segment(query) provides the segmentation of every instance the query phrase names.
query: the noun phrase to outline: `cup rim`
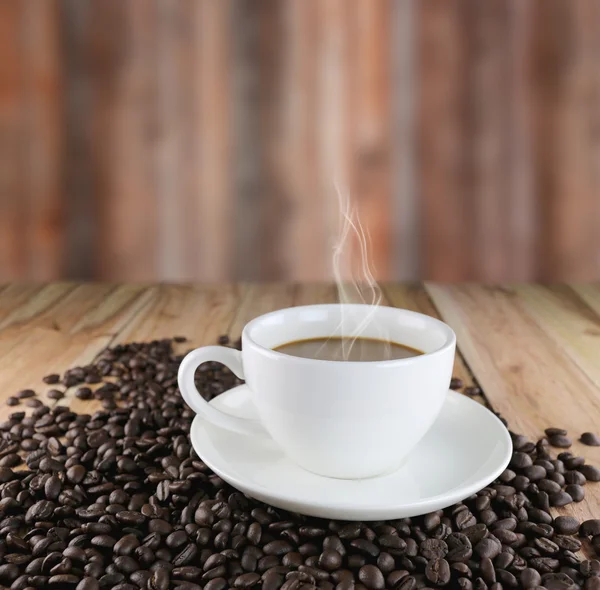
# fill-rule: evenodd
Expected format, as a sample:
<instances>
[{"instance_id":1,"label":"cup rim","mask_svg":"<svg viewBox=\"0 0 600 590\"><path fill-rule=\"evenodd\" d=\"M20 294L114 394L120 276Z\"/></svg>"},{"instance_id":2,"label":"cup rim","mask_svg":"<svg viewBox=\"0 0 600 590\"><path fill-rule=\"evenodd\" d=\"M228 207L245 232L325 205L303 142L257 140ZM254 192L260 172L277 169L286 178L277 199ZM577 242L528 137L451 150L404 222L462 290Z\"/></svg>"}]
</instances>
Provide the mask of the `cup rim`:
<instances>
[{"instance_id":1,"label":"cup rim","mask_svg":"<svg viewBox=\"0 0 600 590\"><path fill-rule=\"evenodd\" d=\"M257 342L250 334L252 328L269 317L287 311L314 308L350 307L357 308L374 307L369 304L351 304L330 303L326 304L317 304L289 307L276 310L261 315L249 321L245 326L242 332L242 353L246 342L259 349L262 354L273 359L285 359L308 364L314 364L344 366L383 366L387 367L407 365L424 361L426 359L444 354L449 349L456 345L456 335L450 326L437 318L418 312L401 308L381 305L376 307L388 309L403 315L416 316L422 318L443 332L446 337L444 342L441 346L430 352L424 352L417 356L399 359L368 361L344 361L306 358L298 357L274 350Z\"/></svg>"}]
</instances>

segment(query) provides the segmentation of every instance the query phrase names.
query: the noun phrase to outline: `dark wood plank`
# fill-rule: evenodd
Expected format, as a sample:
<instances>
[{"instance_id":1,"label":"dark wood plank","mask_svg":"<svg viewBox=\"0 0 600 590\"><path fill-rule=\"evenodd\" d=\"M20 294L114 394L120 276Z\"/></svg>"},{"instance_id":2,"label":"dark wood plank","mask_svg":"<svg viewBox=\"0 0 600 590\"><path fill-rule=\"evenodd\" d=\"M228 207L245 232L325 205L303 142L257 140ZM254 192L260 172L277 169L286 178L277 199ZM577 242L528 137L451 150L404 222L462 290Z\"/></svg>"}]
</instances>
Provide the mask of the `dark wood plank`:
<instances>
[{"instance_id":1,"label":"dark wood plank","mask_svg":"<svg viewBox=\"0 0 600 590\"><path fill-rule=\"evenodd\" d=\"M472 277L473 268L470 235L466 139L466 105L468 65L468 34L464 1L428 0L419 4L417 23L418 84L417 139L419 147L417 171L417 182L421 196L421 231L422 271L424 276L441 280L464 280Z\"/></svg>"},{"instance_id":2,"label":"dark wood plank","mask_svg":"<svg viewBox=\"0 0 600 590\"><path fill-rule=\"evenodd\" d=\"M65 93L60 27L60 0L50 0L40 3L35 0L23 0L23 20L20 32L22 42L24 77L23 111L24 115L23 138L25 142L22 169L27 211L25 231L27 242L27 262L26 277L36 280L50 280L63 276L65 217L63 170L65 166L65 146L63 126Z\"/></svg>"}]
</instances>

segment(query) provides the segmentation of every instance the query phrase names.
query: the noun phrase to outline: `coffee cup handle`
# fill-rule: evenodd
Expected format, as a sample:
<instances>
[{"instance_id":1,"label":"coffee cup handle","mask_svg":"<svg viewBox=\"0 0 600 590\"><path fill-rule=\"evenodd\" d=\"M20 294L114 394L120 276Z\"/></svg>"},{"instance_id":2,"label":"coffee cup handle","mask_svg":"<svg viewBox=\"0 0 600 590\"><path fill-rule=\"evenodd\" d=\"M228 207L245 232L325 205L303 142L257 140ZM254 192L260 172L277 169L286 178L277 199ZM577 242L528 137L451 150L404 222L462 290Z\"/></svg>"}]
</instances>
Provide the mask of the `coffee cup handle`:
<instances>
[{"instance_id":1,"label":"coffee cup handle","mask_svg":"<svg viewBox=\"0 0 600 590\"><path fill-rule=\"evenodd\" d=\"M265 434L265 430L258 420L240 418L223 412L207 402L196 389L194 378L196 369L204 362L212 361L224 364L239 378L244 379L244 375L241 352L237 350L221 346L207 346L193 350L185 356L180 365L178 373L178 384L182 395L187 404L199 415L207 421L225 429L247 435Z\"/></svg>"}]
</instances>

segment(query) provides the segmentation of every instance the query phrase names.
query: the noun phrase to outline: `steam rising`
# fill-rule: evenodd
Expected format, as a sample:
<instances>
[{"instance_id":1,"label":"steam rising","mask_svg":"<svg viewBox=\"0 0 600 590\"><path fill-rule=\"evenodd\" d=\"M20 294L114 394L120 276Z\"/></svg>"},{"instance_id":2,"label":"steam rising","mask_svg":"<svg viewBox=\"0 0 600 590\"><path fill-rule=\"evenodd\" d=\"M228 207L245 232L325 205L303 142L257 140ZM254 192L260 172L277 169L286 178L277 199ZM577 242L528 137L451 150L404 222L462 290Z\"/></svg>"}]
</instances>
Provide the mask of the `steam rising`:
<instances>
[{"instance_id":1,"label":"steam rising","mask_svg":"<svg viewBox=\"0 0 600 590\"><path fill-rule=\"evenodd\" d=\"M365 333L365 329L373 322L376 311L382 300L382 292L374 277L369 255L371 240L368 228L366 232L360 221L356 206L352 202L348 191L342 189L336 181L334 187L337 198L340 216L338 235L333 247L332 267L338 293L338 299L341 304L361 303L371 305L373 309L363 318L348 309L342 308L341 321L336 335L342 338L340 355L342 360L348 360L352 348L358 339ZM389 342L387 330L381 325L377 325L369 331L368 336ZM385 348L385 359L391 358L389 343Z\"/></svg>"}]
</instances>

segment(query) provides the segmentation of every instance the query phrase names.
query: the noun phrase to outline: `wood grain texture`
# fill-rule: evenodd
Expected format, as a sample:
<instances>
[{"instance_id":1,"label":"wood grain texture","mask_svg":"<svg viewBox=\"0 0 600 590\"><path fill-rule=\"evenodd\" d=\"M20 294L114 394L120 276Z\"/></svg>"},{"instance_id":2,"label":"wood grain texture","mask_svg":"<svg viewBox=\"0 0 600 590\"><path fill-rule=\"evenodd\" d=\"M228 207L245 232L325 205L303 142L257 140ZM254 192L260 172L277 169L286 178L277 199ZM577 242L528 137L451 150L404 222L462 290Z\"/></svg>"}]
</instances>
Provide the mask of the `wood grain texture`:
<instances>
[{"instance_id":1,"label":"wood grain texture","mask_svg":"<svg viewBox=\"0 0 600 590\"><path fill-rule=\"evenodd\" d=\"M411 284L395 284L389 283L383 285L383 291L390 305L400 308L418 312L440 319L442 319L422 284L417 283ZM458 350L455 359L453 372L453 376L461 379L466 387L475 385L472 373L466 364L460 350ZM473 397L478 401L485 404L484 398L478 395Z\"/></svg>"},{"instance_id":2,"label":"wood grain texture","mask_svg":"<svg viewBox=\"0 0 600 590\"><path fill-rule=\"evenodd\" d=\"M334 182L349 190L371 239L372 258L379 279L490 280L597 280L600 275L599 133L600 125L600 7L596 1L458 0L221 0L6 0L0 4L0 46L2 89L0 96L0 279L193 280L331 280L331 243L339 218Z\"/></svg>"},{"instance_id":3,"label":"wood grain texture","mask_svg":"<svg viewBox=\"0 0 600 590\"><path fill-rule=\"evenodd\" d=\"M97 146L93 169L93 181L97 188L95 196L99 216L96 252L97 274L102 278L144 280L157 274L157 246L159 235L157 220L157 153L164 137L158 116L155 70L157 34L157 13L152 3L145 0L134 0L124 3L113 0L101 3L93 2L89 35L89 51L90 67L94 73L92 84L93 102L93 144ZM109 40L104 33L110 29L111 33Z\"/></svg>"},{"instance_id":4,"label":"wood grain texture","mask_svg":"<svg viewBox=\"0 0 600 590\"><path fill-rule=\"evenodd\" d=\"M23 388L32 388L38 392L40 399L49 402L44 393L52 387L42 384L42 378L50 372L62 372L72 366L89 364L99 352L108 345L136 314L145 300L145 288L140 286L52 284L42 289L23 306L15 309L4 321L0 328L0 349L2 356L0 375L0 389L4 400ZM16 409L1 405L0 416L4 417Z\"/></svg>"},{"instance_id":5,"label":"wood grain texture","mask_svg":"<svg viewBox=\"0 0 600 590\"><path fill-rule=\"evenodd\" d=\"M21 31L24 55L24 94L23 98L25 143L23 152L24 194L20 197L27 202L26 251L28 268L27 276L38 281L52 279L63 275L64 253L65 203L63 196L63 172L65 165L65 144L63 131L64 71L61 52L60 21L60 2L56 0L40 3L35 0L24 0L22 4L24 12Z\"/></svg>"},{"instance_id":6,"label":"wood grain texture","mask_svg":"<svg viewBox=\"0 0 600 590\"><path fill-rule=\"evenodd\" d=\"M600 269L600 237L597 230L597 222L600 206L597 196L598 186L598 141L591 131L598 123L600 85L597 72L599 39L596 33L600 17L598 4L592 0L571 3L560 0L553 0L543 5L535 3L534 75L538 82L536 86L536 123L539 196L543 209L541 243L544 253L543 278L560 276L564 280L585 280L597 276ZM577 206L573 208L569 196L577 194ZM543 24L538 20L543 17Z\"/></svg>"},{"instance_id":7,"label":"wood grain texture","mask_svg":"<svg viewBox=\"0 0 600 590\"><path fill-rule=\"evenodd\" d=\"M350 194L357 207L357 212L362 224L367 228L370 240L370 255L374 269L380 279L389 279L391 268L391 225L389 215L391 204L391 174L392 158L390 121L391 117L390 47L391 41L390 0L371 2L367 0L357 0L350 4L350 37L352 41L348 48L354 66L348 90L350 101L349 113L350 175Z\"/></svg>"},{"instance_id":8,"label":"wood grain texture","mask_svg":"<svg viewBox=\"0 0 600 590\"><path fill-rule=\"evenodd\" d=\"M526 285L490 287L474 285L447 286L436 284L384 284L385 303L442 318L454 328L460 346L454 373L470 385L474 378L484 389L487 401L507 419L512 429L537 438L548 425L568 428L575 440L582 431L597 429L600 406L598 370L593 362L600 336L600 285L544 286ZM0 401L22 388L32 387L44 398L48 387L40 382L44 374L91 362L104 347L112 344L183 335L190 339L177 347L178 351L215 342L223 332L236 339L247 322L260 314L288 306L337 301L336 291L333 285L320 283L307 284L181 285L126 285L59 283L35 286L19 285L0 286ZM595 486L587 486L585 502L569 505L560 511L584 519L598 513L600 494ZM77 400L72 389L60 403L86 413L98 408L99 403ZM600 448L585 447L576 441L572 450L600 465ZM0 420L17 408L0 406Z\"/></svg>"},{"instance_id":9,"label":"wood grain texture","mask_svg":"<svg viewBox=\"0 0 600 590\"><path fill-rule=\"evenodd\" d=\"M442 0L431 0L419 5L417 24L419 82L418 87L419 105L417 116L419 150L417 172L421 199L422 223L421 233L422 267L424 275L439 280L465 280L472 276L472 254L469 226L470 213L467 174L466 129L465 131L466 106L467 36L464 29L465 1L449 2Z\"/></svg>"},{"instance_id":10,"label":"wood grain texture","mask_svg":"<svg viewBox=\"0 0 600 590\"><path fill-rule=\"evenodd\" d=\"M16 2L1 2L0 7L0 78L3 82L0 94L0 277L4 279L10 276L13 280L26 277L27 273L24 226L26 216L25 207L23 158L26 136L23 120L24 69L23 65L22 28L24 4Z\"/></svg>"},{"instance_id":11,"label":"wood grain texture","mask_svg":"<svg viewBox=\"0 0 600 590\"><path fill-rule=\"evenodd\" d=\"M581 338L572 334L568 338L532 315L517 290L510 287L487 287L475 285L447 286L431 283L426 288L444 319L457 333L459 347L494 409L500 412L513 430L534 438L542 436L545 428L553 426L567 429L575 440L583 431L597 431L600 414L600 390L568 352L574 348L570 337ZM600 490L590 485L584 501L565 510L581 519L594 517L600 502ZM583 454L591 463L600 463L600 448L585 447L576 442L572 452ZM567 302L564 308L553 310L567 322L572 313Z\"/></svg>"}]
</instances>

